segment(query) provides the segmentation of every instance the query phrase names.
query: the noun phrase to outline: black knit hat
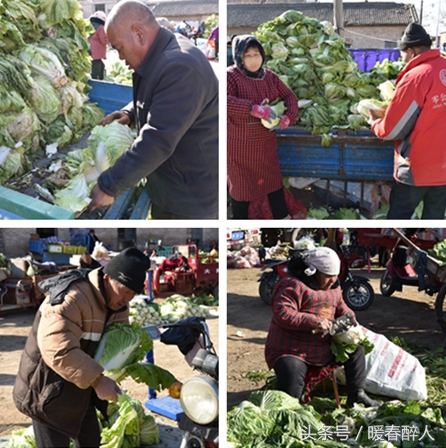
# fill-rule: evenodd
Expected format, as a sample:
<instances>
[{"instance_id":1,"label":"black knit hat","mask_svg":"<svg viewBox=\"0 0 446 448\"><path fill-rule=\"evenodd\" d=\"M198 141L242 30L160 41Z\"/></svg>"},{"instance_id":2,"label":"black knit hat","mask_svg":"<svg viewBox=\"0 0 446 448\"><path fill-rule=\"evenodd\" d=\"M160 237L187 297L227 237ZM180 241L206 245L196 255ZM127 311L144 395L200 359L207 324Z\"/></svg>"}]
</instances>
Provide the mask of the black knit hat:
<instances>
[{"instance_id":1,"label":"black knit hat","mask_svg":"<svg viewBox=\"0 0 446 448\"><path fill-rule=\"evenodd\" d=\"M425 46L430 47L432 43L432 39L427 33L425 29L420 25L416 23L410 23L406 28L401 40L398 41L398 46L399 50L405 50L412 47L421 46Z\"/></svg>"},{"instance_id":2,"label":"black knit hat","mask_svg":"<svg viewBox=\"0 0 446 448\"><path fill-rule=\"evenodd\" d=\"M108 274L109 276L130 289L139 294L143 291L146 277L146 273L150 266L150 262L149 258L136 248L130 247L121 252L103 267L104 274Z\"/></svg>"}]
</instances>

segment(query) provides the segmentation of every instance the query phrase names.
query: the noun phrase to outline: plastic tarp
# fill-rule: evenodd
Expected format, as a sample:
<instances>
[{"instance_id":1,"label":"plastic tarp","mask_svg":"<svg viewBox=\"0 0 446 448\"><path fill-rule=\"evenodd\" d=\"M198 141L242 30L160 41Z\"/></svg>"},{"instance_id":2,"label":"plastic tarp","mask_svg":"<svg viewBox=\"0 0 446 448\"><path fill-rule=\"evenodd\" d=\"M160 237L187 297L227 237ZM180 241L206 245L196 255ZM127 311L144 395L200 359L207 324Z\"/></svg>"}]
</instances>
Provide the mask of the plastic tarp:
<instances>
[{"instance_id":1,"label":"plastic tarp","mask_svg":"<svg viewBox=\"0 0 446 448\"><path fill-rule=\"evenodd\" d=\"M359 49L349 48L348 50L352 55L358 64L360 70L365 71L371 70L375 66L376 62L381 62L385 59L389 59L391 61L397 61L400 57L400 52L397 48L393 49L388 48L374 49Z\"/></svg>"}]
</instances>

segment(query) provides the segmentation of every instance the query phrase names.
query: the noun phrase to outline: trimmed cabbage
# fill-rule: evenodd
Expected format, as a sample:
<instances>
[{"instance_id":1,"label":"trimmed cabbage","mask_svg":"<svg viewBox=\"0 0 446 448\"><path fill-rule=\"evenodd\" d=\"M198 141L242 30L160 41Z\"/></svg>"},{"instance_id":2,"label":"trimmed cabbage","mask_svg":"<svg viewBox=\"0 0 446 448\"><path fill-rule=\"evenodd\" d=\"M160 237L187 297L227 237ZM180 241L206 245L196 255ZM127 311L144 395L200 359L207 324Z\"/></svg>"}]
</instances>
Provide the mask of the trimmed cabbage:
<instances>
[{"instance_id":1,"label":"trimmed cabbage","mask_svg":"<svg viewBox=\"0 0 446 448\"><path fill-rule=\"evenodd\" d=\"M167 388L176 381L175 377L169 372L155 365L148 363L140 363L148 352L153 348L153 343L148 334L135 324L113 324L106 329L101 339L94 358L105 370L104 374L119 383L129 375L137 382L144 383L153 389L159 391Z\"/></svg>"}]
</instances>

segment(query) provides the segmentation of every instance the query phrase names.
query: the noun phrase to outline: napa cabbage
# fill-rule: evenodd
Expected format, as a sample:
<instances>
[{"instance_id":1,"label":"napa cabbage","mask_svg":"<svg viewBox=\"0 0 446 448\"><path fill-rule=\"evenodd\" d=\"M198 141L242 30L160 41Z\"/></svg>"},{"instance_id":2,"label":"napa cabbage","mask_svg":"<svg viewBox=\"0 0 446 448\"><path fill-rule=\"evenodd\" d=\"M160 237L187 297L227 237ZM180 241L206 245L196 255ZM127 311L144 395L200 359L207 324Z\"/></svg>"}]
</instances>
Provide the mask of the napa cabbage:
<instances>
[{"instance_id":1,"label":"napa cabbage","mask_svg":"<svg viewBox=\"0 0 446 448\"><path fill-rule=\"evenodd\" d=\"M265 120L261 120L262 124L268 129L271 129L278 125L279 125L280 121L281 121L281 117L285 112L287 108L286 107L284 101L282 101L278 98L269 105L265 106L271 108L275 113L277 117L274 119Z\"/></svg>"},{"instance_id":2,"label":"napa cabbage","mask_svg":"<svg viewBox=\"0 0 446 448\"><path fill-rule=\"evenodd\" d=\"M330 348L332 352L335 356L336 362L343 363L347 361L351 353L355 352L358 346L359 345L363 345L365 355L373 351L374 345L368 338L363 329L360 325L356 325L350 327L346 332L332 336Z\"/></svg>"},{"instance_id":3,"label":"napa cabbage","mask_svg":"<svg viewBox=\"0 0 446 448\"><path fill-rule=\"evenodd\" d=\"M160 430L154 418L150 415L146 414L144 409L140 402L123 393L118 398L118 403L110 402L107 408L108 421L101 420L102 427L101 438L101 448L117 448L121 447L132 448L138 448L141 446L152 445L160 443ZM97 416L101 419L101 415Z\"/></svg>"},{"instance_id":4,"label":"napa cabbage","mask_svg":"<svg viewBox=\"0 0 446 448\"><path fill-rule=\"evenodd\" d=\"M119 383L129 375L137 382L144 383L153 389L158 391L167 388L176 381L175 377L169 372L155 365L148 363L141 363L146 353L150 352L153 347L153 343L148 334L135 324L114 324L106 329L101 339L94 358L105 370L104 374Z\"/></svg>"}]
</instances>

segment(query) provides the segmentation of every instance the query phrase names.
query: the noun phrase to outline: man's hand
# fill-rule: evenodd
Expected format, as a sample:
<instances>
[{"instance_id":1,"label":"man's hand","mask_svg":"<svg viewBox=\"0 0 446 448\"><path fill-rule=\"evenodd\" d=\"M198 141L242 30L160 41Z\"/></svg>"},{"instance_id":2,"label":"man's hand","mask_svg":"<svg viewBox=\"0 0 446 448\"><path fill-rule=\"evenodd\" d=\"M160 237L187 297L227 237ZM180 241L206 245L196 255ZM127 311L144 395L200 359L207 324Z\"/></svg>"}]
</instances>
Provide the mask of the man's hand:
<instances>
[{"instance_id":1,"label":"man's hand","mask_svg":"<svg viewBox=\"0 0 446 448\"><path fill-rule=\"evenodd\" d=\"M129 116L125 113L120 111L115 111L110 114L106 115L103 119L100 120L99 125L104 126L110 124L113 120L118 120L118 123L125 125L129 125L130 124L130 120Z\"/></svg>"},{"instance_id":2,"label":"man's hand","mask_svg":"<svg viewBox=\"0 0 446 448\"><path fill-rule=\"evenodd\" d=\"M99 399L117 402L118 400L118 394L121 394L122 392L120 388L116 382L110 378L106 377L107 376L100 375L98 379L96 379L92 386L96 393Z\"/></svg>"},{"instance_id":3,"label":"man's hand","mask_svg":"<svg viewBox=\"0 0 446 448\"><path fill-rule=\"evenodd\" d=\"M98 208L105 206L110 205L113 203L115 198L106 194L100 189L99 184L96 184L93 188L89 196L93 199L92 200L89 205L89 211L93 211L97 209Z\"/></svg>"},{"instance_id":4,"label":"man's hand","mask_svg":"<svg viewBox=\"0 0 446 448\"><path fill-rule=\"evenodd\" d=\"M317 324L316 329L318 333L322 333L322 337L324 337L328 334L329 334L332 327L332 321L331 321L328 319L323 319Z\"/></svg>"},{"instance_id":5,"label":"man's hand","mask_svg":"<svg viewBox=\"0 0 446 448\"><path fill-rule=\"evenodd\" d=\"M375 110L371 109L369 111L370 117L368 121L368 124L372 125L375 121L379 119L380 118L376 115ZM384 112L384 109L383 110Z\"/></svg>"}]
</instances>

